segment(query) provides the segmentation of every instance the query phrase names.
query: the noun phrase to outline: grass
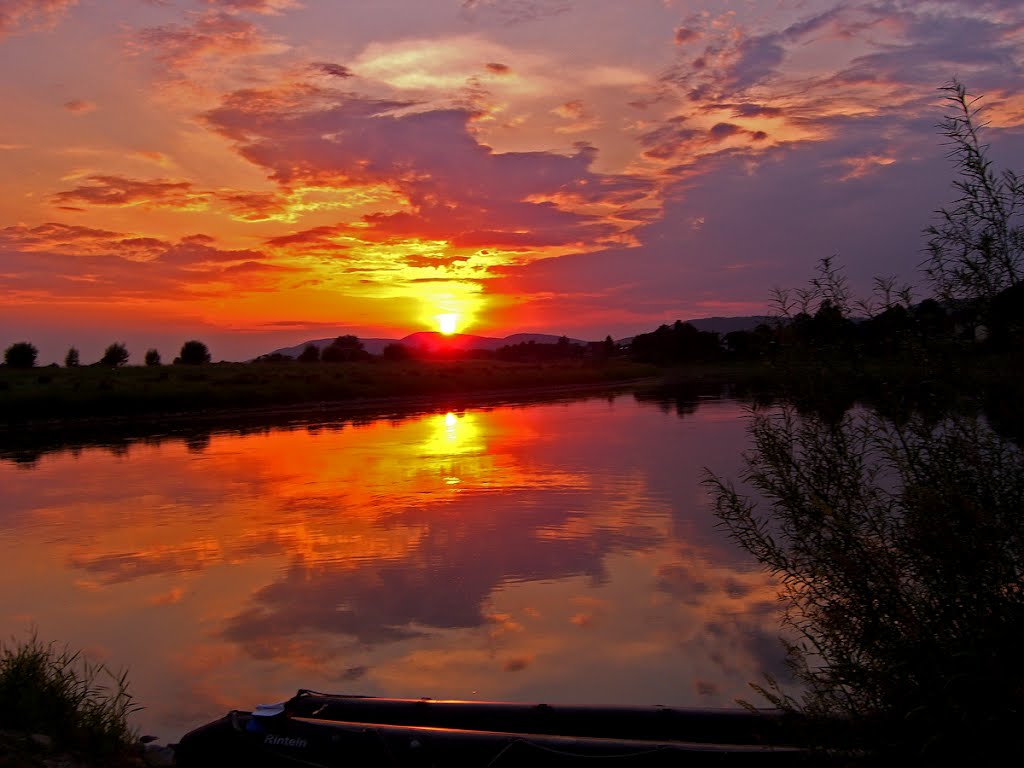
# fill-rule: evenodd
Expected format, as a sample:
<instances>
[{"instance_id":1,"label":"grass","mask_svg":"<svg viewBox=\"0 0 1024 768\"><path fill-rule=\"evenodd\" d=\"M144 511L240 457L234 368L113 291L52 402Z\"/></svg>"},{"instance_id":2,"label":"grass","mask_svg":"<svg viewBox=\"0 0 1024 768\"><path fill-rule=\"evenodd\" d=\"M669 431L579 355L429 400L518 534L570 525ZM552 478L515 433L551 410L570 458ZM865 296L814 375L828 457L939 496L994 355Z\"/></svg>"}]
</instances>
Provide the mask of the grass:
<instances>
[{"instance_id":1,"label":"grass","mask_svg":"<svg viewBox=\"0 0 1024 768\"><path fill-rule=\"evenodd\" d=\"M0 645L0 722L5 730L48 737L55 750L108 760L112 763L128 756L137 735L128 722L129 715L141 708L130 693L126 673L116 674L103 665L90 663L80 652L41 641L34 633L26 642Z\"/></svg>"},{"instance_id":2,"label":"grass","mask_svg":"<svg viewBox=\"0 0 1024 768\"><path fill-rule=\"evenodd\" d=\"M432 397L481 392L613 383L656 375L654 368L625 361L537 363L512 363L484 360L304 364L262 364L224 363L198 366L41 368L19 369L0 367L0 425L67 419L123 418L208 411L281 407L393 397Z\"/></svg>"}]
</instances>

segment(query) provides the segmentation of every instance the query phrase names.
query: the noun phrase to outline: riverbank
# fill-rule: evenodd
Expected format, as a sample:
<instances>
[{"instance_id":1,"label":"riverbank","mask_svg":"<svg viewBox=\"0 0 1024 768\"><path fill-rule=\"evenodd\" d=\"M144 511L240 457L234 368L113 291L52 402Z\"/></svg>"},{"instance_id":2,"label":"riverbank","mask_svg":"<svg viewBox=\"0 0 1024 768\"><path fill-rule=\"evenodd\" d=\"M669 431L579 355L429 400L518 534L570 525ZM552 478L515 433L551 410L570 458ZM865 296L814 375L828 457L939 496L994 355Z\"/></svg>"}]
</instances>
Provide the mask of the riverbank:
<instances>
[{"instance_id":1,"label":"riverbank","mask_svg":"<svg viewBox=\"0 0 1024 768\"><path fill-rule=\"evenodd\" d=\"M59 749L47 735L38 733L31 734L0 730L0 768L156 768L173 765L173 758L168 747L139 743L126 748L122 754L91 756Z\"/></svg>"},{"instance_id":2,"label":"riverbank","mask_svg":"<svg viewBox=\"0 0 1024 768\"><path fill-rule=\"evenodd\" d=\"M516 363L482 360L316 364L256 364L228 363L194 366L51 368L27 369L0 368L0 430L53 423L124 423L145 419L146 423L192 419L207 420L225 415L339 408L374 410L404 403L454 403L478 396L491 398L618 385L658 376L658 368L622 360L596 362Z\"/></svg>"},{"instance_id":3,"label":"riverbank","mask_svg":"<svg viewBox=\"0 0 1024 768\"><path fill-rule=\"evenodd\" d=\"M875 403L886 410L948 408L964 398L983 396L996 411L1021 390L1015 367L1000 357L979 356L960 360L941 368L898 361L764 360L688 364L669 368L631 362L625 358L528 363L487 360L418 360L315 364L289 363L223 363L195 366L42 368L18 369L0 366L0 443L10 447L28 436L59 432L66 436L106 432L119 435L168 433L200 429L240 428L262 424L401 416L439 410L455 410L635 389L640 397L673 398L694 392L703 397L716 391L757 402L779 398L845 410L856 401Z\"/></svg>"},{"instance_id":4,"label":"riverbank","mask_svg":"<svg viewBox=\"0 0 1024 768\"><path fill-rule=\"evenodd\" d=\"M0 642L0 724L0 767L5 768L135 768L143 766L168 766L173 764L172 749L154 744L151 738L138 738L129 723L130 716L141 708L130 692L126 673L116 674L103 665L91 662L78 651L42 641L33 633L26 640L9 644Z\"/></svg>"}]
</instances>

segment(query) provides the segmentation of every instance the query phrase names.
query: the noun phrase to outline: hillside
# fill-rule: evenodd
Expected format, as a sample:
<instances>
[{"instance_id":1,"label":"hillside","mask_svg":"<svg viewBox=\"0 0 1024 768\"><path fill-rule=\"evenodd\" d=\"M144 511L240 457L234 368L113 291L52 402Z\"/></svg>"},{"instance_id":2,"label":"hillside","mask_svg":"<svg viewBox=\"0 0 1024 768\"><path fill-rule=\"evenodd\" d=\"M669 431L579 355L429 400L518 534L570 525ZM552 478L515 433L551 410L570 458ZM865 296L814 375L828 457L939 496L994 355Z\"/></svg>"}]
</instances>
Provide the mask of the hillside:
<instances>
[{"instance_id":1,"label":"hillside","mask_svg":"<svg viewBox=\"0 0 1024 768\"><path fill-rule=\"evenodd\" d=\"M365 351L379 356L387 346L396 343L411 347L431 350L472 349L496 350L504 346L526 343L551 344L559 342L561 335L538 333L519 333L500 338L465 334L454 334L450 336L425 331L410 334L400 339L360 338ZM751 330L768 319L764 316L743 316L739 317L715 317L686 320L700 331L724 333L741 330ZM337 336L305 341L295 345L274 350L270 353L297 357L305 347L312 344L321 349L329 345ZM570 342L576 344L587 344L586 340L570 338ZM632 337L615 340L619 343L628 343Z\"/></svg>"}]
</instances>

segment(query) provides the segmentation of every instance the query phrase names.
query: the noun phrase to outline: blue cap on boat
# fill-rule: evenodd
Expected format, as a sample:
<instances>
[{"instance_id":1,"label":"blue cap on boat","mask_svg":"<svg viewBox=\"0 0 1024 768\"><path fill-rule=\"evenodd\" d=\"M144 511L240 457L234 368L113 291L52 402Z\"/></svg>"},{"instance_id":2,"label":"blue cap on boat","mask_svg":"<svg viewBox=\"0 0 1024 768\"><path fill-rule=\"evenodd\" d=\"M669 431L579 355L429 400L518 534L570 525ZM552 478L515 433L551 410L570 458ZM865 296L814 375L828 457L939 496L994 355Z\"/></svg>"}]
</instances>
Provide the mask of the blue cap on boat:
<instances>
[{"instance_id":1,"label":"blue cap on boat","mask_svg":"<svg viewBox=\"0 0 1024 768\"><path fill-rule=\"evenodd\" d=\"M285 703L278 703L274 704L257 704L251 714L256 717L272 717L282 714L285 710Z\"/></svg>"}]
</instances>

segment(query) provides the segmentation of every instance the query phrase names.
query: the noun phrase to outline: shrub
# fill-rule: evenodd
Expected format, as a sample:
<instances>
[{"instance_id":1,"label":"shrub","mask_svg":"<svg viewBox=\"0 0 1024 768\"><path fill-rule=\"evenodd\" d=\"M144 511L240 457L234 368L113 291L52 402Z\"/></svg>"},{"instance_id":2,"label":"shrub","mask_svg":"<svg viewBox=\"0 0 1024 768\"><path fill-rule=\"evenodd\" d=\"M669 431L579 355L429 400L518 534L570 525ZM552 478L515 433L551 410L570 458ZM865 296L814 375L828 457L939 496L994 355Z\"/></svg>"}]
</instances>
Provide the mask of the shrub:
<instances>
[{"instance_id":1,"label":"shrub","mask_svg":"<svg viewBox=\"0 0 1024 768\"><path fill-rule=\"evenodd\" d=\"M8 366L16 368L31 368L35 366L38 352L36 348L31 343L25 342L17 342L8 347L5 351L4 356L4 361Z\"/></svg>"},{"instance_id":2,"label":"shrub","mask_svg":"<svg viewBox=\"0 0 1024 768\"><path fill-rule=\"evenodd\" d=\"M298 362L311 363L315 363L320 361L320 349L314 344L307 344L297 358Z\"/></svg>"},{"instance_id":3,"label":"shrub","mask_svg":"<svg viewBox=\"0 0 1024 768\"><path fill-rule=\"evenodd\" d=\"M144 358L145 365L150 367L161 366L161 357L158 350L151 348L146 351Z\"/></svg>"},{"instance_id":4,"label":"shrub","mask_svg":"<svg viewBox=\"0 0 1024 768\"><path fill-rule=\"evenodd\" d=\"M113 367L117 367L122 366L127 363L130 355L123 343L113 343L108 346L98 364Z\"/></svg>"},{"instance_id":5,"label":"shrub","mask_svg":"<svg viewBox=\"0 0 1024 768\"><path fill-rule=\"evenodd\" d=\"M185 342L181 348L179 357L177 358L176 362L187 365L198 365L210 363L211 359L210 353L207 347L203 342L196 340L190 340Z\"/></svg>"},{"instance_id":6,"label":"shrub","mask_svg":"<svg viewBox=\"0 0 1024 768\"><path fill-rule=\"evenodd\" d=\"M857 746L881 758L963 764L1013 746L1018 715L1024 705L1024 664L1019 645L1024 629L1024 452L975 418L952 416L932 425L917 417L900 426L870 413L831 421L786 410L780 415L756 415L752 427L754 446L743 477L758 497L743 496L729 484L710 475L717 515L733 537L779 579L787 608L786 623L797 639L788 643L789 663L805 690L797 699L773 681L755 687L773 704L808 715L857 724Z\"/></svg>"}]
</instances>

